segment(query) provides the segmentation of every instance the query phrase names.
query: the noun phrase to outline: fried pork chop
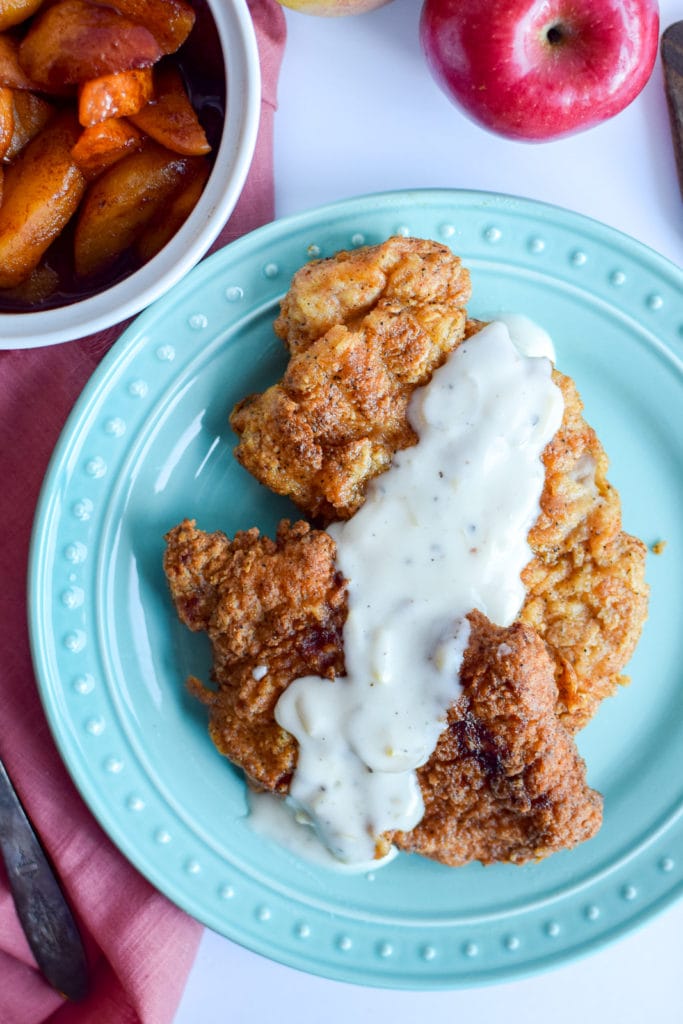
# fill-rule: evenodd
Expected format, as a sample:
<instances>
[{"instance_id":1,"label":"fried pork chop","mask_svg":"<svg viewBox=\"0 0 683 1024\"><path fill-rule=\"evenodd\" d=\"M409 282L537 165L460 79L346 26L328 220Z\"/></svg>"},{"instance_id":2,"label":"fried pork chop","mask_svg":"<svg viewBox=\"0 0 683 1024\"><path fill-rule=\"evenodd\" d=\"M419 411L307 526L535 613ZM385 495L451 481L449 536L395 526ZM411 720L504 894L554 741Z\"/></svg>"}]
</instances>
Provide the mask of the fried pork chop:
<instances>
[{"instance_id":1,"label":"fried pork chop","mask_svg":"<svg viewBox=\"0 0 683 1024\"><path fill-rule=\"evenodd\" d=\"M216 691L204 689L197 679L190 680L191 690L210 707L210 736L220 751L245 770L247 775L266 789L286 793L296 761L296 742L275 723L274 708L281 693L293 679L310 672L330 678L343 673L342 631L346 613L346 586L335 566L335 543L326 532L312 530L306 523L281 523L275 540L261 536L256 528L236 534L232 542L222 533L204 533L187 520L168 533L164 568L179 617L192 631L205 631L211 640Z\"/></svg>"},{"instance_id":2,"label":"fried pork chop","mask_svg":"<svg viewBox=\"0 0 683 1024\"><path fill-rule=\"evenodd\" d=\"M456 866L471 860L525 862L573 846L595 834L601 824L602 798L585 784L585 766L571 736L556 714L557 693L553 662L544 643L529 626L496 627L479 612L470 613L470 639L461 673L462 693L449 710L448 723L428 763L417 771L426 815L413 831L382 836L379 853L392 841L399 847ZM285 795L297 761L297 741L276 723L274 710L281 693L296 678L309 674L330 678L330 685L344 685L343 625L346 613L346 584L335 567L335 543L329 535L302 522L281 524L275 540L260 536L256 528L236 535L231 542L223 533L206 534L186 520L167 534L165 570L179 617L191 630L207 632L213 646L215 691L192 679L192 691L210 708L210 734L218 749L242 769L255 786Z\"/></svg>"},{"instance_id":3,"label":"fried pork chop","mask_svg":"<svg viewBox=\"0 0 683 1024\"><path fill-rule=\"evenodd\" d=\"M585 784L585 767L571 733L556 715L557 691L554 678L554 665L547 648L534 631L520 622L506 628L495 626L479 612L472 612L470 641L461 670L462 695L448 711L448 724L427 764L416 770L425 806L423 818L411 832L393 834L394 845L456 867L474 859L486 864L498 861L521 863L542 858L593 837L602 822L602 797Z\"/></svg>"},{"instance_id":4,"label":"fried pork chop","mask_svg":"<svg viewBox=\"0 0 683 1024\"><path fill-rule=\"evenodd\" d=\"M292 356L282 381L260 395L249 396L236 405L230 423L241 438L234 455L262 483L275 492L289 496L308 517L321 524L350 517L362 502L368 480L387 469L395 452L416 443L417 438L407 419L407 406L414 389L428 382L433 372L465 336L467 321L465 306L470 296L470 275L447 247L430 241L395 237L381 245L338 254L334 259L311 262L296 274L274 327L285 342Z\"/></svg>"},{"instance_id":5,"label":"fried pork chop","mask_svg":"<svg viewBox=\"0 0 683 1024\"><path fill-rule=\"evenodd\" d=\"M572 738L623 678L621 673L635 647L647 611L644 544L621 530L620 499L607 480L607 459L595 432L586 424L574 383L555 369L552 377L565 398L562 426L544 452L545 480L538 519L528 537L533 557L522 574L527 596L517 622L506 629L495 626L479 613L470 613L471 635L461 674L463 692L449 710L447 725L428 763L417 771L426 811L417 828L382 839L453 865L473 860L525 862L571 846L593 835L601 821L601 800L585 783L585 769ZM369 481L389 467L394 453L418 441L406 415L411 395L480 324L466 319L469 275L445 246L417 239L394 238L385 243L309 264L296 274L275 327L291 354L282 382L237 404L230 420L240 439L235 455L269 489L289 496L316 526L350 518L363 502ZM164 566L179 616L191 629L207 631L213 645L215 690L191 680L193 692L210 707L210 733L218 749L243 769L254 785L284 795L297 762L297 741L275 722L274 710L281 693L294 679L311 674L335 680L345 672L342 634L346 613L346 584L335 566L335 543L328 534L305 523L282 523L273 541L252 530L234 535L205 534L187 520L168 534Z\"/></svg>"},{"instance_id":6,"label":"fried pork chop","mask_svg":"<svg viewBox=\"0 0 683 1024\"><path fill-rule=\"evenodd\" d=\"M587 724L602 701L624 681L623 669L633 654L647 614L648 589L645 579L646 545L621 529L621 505L619 495L607 479L608 460L600 441L582 416L583 405L572 380L554 369L553 379L564 395L564 412L561 427L542 455L546 473L539 517L527 537L534 556L521 575L527 594L519 619L534 628L547 643L555 660L559 696L558 713L574 732Z\"/></svg>"},{"instance_id":7,"label":"fried pork chop","mask_svg":"<svg viewBox=\"0 0 683 1024\"><path fill-rule=\"evenodd\" d=\"M406 415L410 397L461 342L484 325L466 318L465 304L470 294L469 274L445 245L399 236L383 243L310 263L295 274L274 327L292 354L281 382L238 403L230 420L240 439L235 456L261 482L279 494L287 495L316 526L351 517L363 501L369 480L387 469L395 452L418 441ZM644 544L621 530L620 498L607 479L607 457L596 435L582 416L582 403L572 380L554 369L552 378L563 393L565 408L561 428L543 455L546 477L539 518L528 538L534 557L523 576L528 596L520 617L547 641L554 655L559 712L570 729L580 729L590 720L603 698L613 693L635 648L647 611Z\"/></svg>"}]
</instances>

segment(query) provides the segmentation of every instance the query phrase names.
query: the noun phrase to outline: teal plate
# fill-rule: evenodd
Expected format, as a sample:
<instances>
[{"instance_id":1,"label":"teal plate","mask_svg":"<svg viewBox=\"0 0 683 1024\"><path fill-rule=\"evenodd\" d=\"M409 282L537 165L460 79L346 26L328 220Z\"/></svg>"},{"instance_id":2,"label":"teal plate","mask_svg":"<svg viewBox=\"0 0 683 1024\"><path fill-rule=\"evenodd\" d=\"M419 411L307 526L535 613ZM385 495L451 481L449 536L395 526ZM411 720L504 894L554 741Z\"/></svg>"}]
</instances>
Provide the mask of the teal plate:
<instances>
[{"instance_id":1,"label":"teal plate","mask_svg":"<svg viewBox=\"0 0 683 1024\"><path fill-rule=\"evenodd\" d=\"M47 474L34 528L30 577L30 615L34 660L44 706L63 759L95 816L122 851L153 884L210 928L277 961L332 978L393 988L450 988L512 978L567 961L623 934L670 902L683 889L683 632L679 624L683 578L683 317L680 270L622 234L570 212L512 197L459 191L412 191L358 198L267 225L206 260L129 328L94 374L69 419ZM203 529L274 528L279 517L296 514L288 503L267 493L234 461L227 415L235 400L277 379L285 360L271 325L294 270L311 258L383 239L396 232L443 240L464 258L473 275L472 315L488 319L502 311L524 311L555 337L559 367L577 380L588 414L611 457L611 480L622 492L625 527L649 543L666 540L664 552L648 558L652 610L630 670L633 683L607 702L579 739L591 782L605 797L605 825L594 840L535 865L451 868L403 854L379 871L351 876L314 867L249 829L242 777L214 750L206 731L205 711L183 688L188 673L208 677L209 653L205 637L190 633L175 620L162 572L163 534L184 516L194 517Z\"/></svg>"}]
</instances>

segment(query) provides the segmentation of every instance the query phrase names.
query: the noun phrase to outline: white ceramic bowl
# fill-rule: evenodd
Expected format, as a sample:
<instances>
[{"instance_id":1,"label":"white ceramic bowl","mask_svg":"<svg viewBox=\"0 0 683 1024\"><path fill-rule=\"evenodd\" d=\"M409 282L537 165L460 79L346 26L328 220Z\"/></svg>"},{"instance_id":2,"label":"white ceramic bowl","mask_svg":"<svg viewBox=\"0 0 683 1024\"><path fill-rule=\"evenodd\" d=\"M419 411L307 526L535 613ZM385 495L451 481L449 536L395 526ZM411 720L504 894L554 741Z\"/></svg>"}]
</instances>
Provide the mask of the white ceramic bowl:
<instances>
[{"instance_id":1,"label":"white ceramic bowl","mask_svg":"<svg viewBox=\"0 0 683 1024\"><path fill-rule=\"evenodd\" d=\"M226 80L226 117L215 162L205 188L191 215L173 238L153 259L121 281L90 297L59 307L32 312L0 313L0 349L19 349L46 346L79 338L119 322L137 313L167 291L201 259L216 238L235 206L243 187L253 155L260 116L261 85L258 53L252 20L245 0L205 0L215 23L221 47Z\"/></svg>"}]
</instances>

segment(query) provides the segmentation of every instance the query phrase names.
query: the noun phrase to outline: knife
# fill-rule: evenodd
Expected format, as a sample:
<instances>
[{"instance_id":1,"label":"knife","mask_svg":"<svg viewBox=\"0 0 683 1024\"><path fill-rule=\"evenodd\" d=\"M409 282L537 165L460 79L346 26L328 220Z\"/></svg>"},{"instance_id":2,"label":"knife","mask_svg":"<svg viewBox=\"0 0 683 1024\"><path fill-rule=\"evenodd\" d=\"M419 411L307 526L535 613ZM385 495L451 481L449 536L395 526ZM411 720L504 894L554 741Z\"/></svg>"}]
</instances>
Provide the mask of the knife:
<instances>
[{"instance_id":1,"label":"knife","mask_svg":"<svg viewBox=\"0 0 683 1024\"><path fill-rule=\"evenodd\" d=\"M88 969L83 945L73 916L46 856L21 804L3 764L0 759L0 846L18 916L37 964L47 981L65 997L76 1002L83 999L88 993Z\"/></svg>"},{"instance_id":2,"label":"knife","mask_svg":"<svg viewBox=\"0 0 683 1024\"><path fill-rule=\"evenodd\" d=\"M683 21L679 21L668 27L661 37L661 54L664 73L665 90L667 98L675 156L681 193L683 196Z\"/></svg>"}]
</instances>

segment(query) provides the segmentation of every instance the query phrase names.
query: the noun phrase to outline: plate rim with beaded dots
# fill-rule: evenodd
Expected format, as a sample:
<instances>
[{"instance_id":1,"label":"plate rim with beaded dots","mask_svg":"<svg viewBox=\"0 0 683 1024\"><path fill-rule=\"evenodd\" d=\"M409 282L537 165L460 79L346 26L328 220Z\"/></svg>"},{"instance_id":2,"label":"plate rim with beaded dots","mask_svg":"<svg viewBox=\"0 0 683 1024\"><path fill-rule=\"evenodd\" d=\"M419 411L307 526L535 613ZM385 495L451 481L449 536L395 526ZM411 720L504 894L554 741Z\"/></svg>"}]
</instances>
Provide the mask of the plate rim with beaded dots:
<instances>
[{"instance_id":1,"label":"plate rim with beaded dots","mask_svg":"<svg viewBox=\"0 0 683 1024\"><path fill-rule=\"evenodd\" d=\"M567 962L625 934L674 901L683 889L683 784L677 760L683 737L682 638L676 619L683 569L682 525L677 513L683 503L683 318L680 269L630 237L572 211L521 197L438 188L360 196L275 221L213 254L130 325L89 380L64 429L47 472L35 517L29 574L29 615L32 650L41 699L62 758L96 819L131 862L171 900L215 931L277 961L329 978L389 988L446 989L512 979ZM164 532L187 515L206 530L273 529L280 518L297 516L293 506L263 489L234 460L227 414L237 399L278 379L286 360L271 325L293 272L309 260L384 239L394 233L429 237L449 245L470 269L474 286L469 315L490 319L503 312L524 312L551 332L561 369L573 376L610 459L610 479L621 492L625 527L649 545L650 614L629 671L632 681L604 704L578 740L591 784L605 795L605 824L593 840L534 865L450 868L404 853L379 870L348 874L310 864L249 826L244 781L210 744L205 710L188 696L183 681L188 674L209 675L209 645L177 623L161 568Z\"/></svg>"}]
</instances>

